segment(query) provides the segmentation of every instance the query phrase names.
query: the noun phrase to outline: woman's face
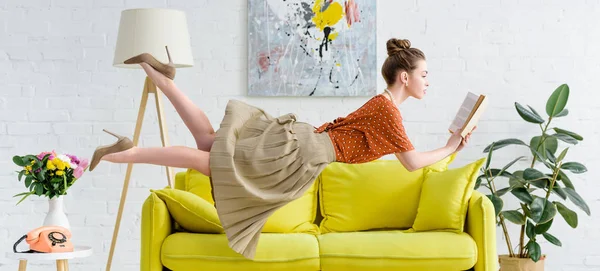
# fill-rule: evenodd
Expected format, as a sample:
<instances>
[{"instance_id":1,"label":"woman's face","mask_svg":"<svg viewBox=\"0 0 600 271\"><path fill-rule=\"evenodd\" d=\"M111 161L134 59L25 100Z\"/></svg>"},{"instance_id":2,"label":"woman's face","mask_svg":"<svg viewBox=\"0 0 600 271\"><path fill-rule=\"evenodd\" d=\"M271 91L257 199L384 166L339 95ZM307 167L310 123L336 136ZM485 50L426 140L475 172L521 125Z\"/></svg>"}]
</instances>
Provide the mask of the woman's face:
<instances>
[{"instance_id":1,"label":"woman's face","mask_svg":"<svg viewBox=\"0 0 600 271\"><path fill-rule=\"evenodd\" d=\"M412 97L418 99L422 99L426 93L427 88L429 84L427 77L428 73L427 68L427 64L425 60L418 60L416 69L409 73L402 72L401 75L406 77L401 79L408 94Z\"/></svg>"}]
</instances>

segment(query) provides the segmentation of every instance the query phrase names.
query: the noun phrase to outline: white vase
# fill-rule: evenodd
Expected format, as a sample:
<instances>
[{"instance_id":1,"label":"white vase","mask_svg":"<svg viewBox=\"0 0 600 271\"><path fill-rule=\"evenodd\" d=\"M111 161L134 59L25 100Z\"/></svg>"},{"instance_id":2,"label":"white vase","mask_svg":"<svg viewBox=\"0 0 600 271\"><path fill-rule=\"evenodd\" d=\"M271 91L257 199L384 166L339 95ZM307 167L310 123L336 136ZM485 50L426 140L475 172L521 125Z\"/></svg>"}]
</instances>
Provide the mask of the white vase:
<instances>
[{"instance_id":1,"label":"white vase","mask_svg":"<svg viewBox=\"0 0 600 271\"><path fill-rule=\"evenodd\" d=\"M42 226L61 226L65 228L70 230L70 224L68 219L64 211L63 197L56 197L49 200L49 209Z\"/></svg>"}]
</instances>

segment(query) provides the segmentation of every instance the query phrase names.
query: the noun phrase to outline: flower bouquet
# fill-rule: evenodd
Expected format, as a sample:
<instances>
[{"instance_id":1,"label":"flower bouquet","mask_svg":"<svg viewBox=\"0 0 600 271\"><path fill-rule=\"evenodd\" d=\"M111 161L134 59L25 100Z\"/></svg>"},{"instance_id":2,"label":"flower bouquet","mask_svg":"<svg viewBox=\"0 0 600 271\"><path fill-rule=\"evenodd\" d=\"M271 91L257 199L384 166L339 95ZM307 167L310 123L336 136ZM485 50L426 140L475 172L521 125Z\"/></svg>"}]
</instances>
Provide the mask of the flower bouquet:
<instances>
[{"instance_id":1,"label":"flower bouquet","mask_svg":"<svg viewBox=\"0 0 600 271\"><path fill-rule=\"evenodd\" d=\"M66 154L58 154L54 151L50 152L43 152L37 155L14 156L13 161L17 166L22 167L22 171L17 171L19 182L24 178L25 187L30 191L14 195L14 197L22 197L17 204L21 203L25 199L30 195L45 196L51 199L66 194L67 189L72 186L75 181L80 178L88 167L89 163L87 159L80 159L74 155Z\"/></svg>"}]
</instances>

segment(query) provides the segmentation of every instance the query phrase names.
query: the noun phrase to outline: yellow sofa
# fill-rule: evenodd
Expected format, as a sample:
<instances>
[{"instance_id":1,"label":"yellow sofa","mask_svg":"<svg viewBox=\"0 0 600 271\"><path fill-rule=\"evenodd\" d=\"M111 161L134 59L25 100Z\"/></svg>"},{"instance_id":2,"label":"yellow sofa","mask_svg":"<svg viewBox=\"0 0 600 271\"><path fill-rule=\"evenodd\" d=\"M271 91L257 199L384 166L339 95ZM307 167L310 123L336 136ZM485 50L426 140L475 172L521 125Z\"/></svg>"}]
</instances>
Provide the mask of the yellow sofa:
<instances>
[{"instance_id":1,"label":"yellow sofa","mask_svg":"<svg viewBox=\"0 0 600 271\"><path fill-rule=\"evenodd\" d=\"M229 248L225 234L219 231L210 233L188 231L177 222L168 207L171 201L165 202L154 190L142 206L141 253L141 271L171 270L175 271L214 270L320 270L327 271L350 270L464 270L487 271L497 270L496 235L494 209L489 199L477 191L473 191L468 203L463 230L459 232L441 230L437 231L415 232L411 227L417 214L422 185L427 171L445 171L453 157L426 168L409 172L396 160L379 160L362 164L331 163L320 175L312 187L306 194L275 212L269 219L263 229L254 261L246 259ZM193 194L192 200L203 204L205 216L214 216L213 203L208 178L193 170L176 173L176 185L177 193Z\"/></svg>"}]
</instances>

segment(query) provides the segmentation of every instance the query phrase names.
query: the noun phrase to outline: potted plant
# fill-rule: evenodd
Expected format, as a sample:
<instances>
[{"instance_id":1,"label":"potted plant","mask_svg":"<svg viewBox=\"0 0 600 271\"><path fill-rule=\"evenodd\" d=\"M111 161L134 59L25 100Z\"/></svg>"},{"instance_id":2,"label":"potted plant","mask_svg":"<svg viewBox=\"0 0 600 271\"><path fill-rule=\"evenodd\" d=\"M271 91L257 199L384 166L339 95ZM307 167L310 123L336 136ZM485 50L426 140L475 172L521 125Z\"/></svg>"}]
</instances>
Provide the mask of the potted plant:
<instances>
[{"instance_id":1,"label":"potted plant","mask_svg":"<svg viewBox=\"0 0 600 271\"><path fill-rule=\"evenodd\" d=\"M488 158L477 181L475 189L483 186L489 189L488 197L494 205L498 225L502 227L509 255L499 255L500 265L502 271L519 270L543 270L545 256L538 242L542 237L554 245L562 246L561 241L550 230L554 220L559 214L572 229L578 227L578 214L560 201L569 201L582 210L589 216L590 210L587 204L577 192L567 173L578 174L584 173L588 170L583 164L568 159L569 146L559 151L559 141L567 144L574 145L583 140L582 136L567 130L550 126L553 119L568 116L566 106L569 94L569 86L563 83L549 97L546 104L547 119L543 119L533 107L527 105L528 109L515 101L515 107L518 114L527 122L539 125L541 134L533 137L527 142L514 138L505 139L493 142L484 149L484 153L488 153ZM527 148L532 157L521 156L516 158L501 168L494 168L490 166L493 152L511 145ZM520 225L520 231L518 240L514 249L505 221ZM503 210L504 204L502 196L512 195L521 206L515 210ZM527 167L509 171L517 162L527 158ZM497 189L499 180L508 180L508 186L501 189Z\"/></svg>"},{"instance_id":2,"label":"potted plant","mask_svg":"<svg viewBox=\"0 0 600 271\"><path fill-rule=\"evenodd\" d=\"M66 154L58 154L53 151L51 152L43 152L37 155L30 154L22 156L17 155L13 157L13 162L22 169L17 172L19 181L24 180L24 184L28 191L12 196L21 198L17 203L17 205L31 195L44 196L48 197L49 201L49 211L44 221L44 226L57 225L70 229L69 222L63 210L63 200L62 196L67 194L67 190L80 178L88 167L89 163L87 159L80 159L74 155Z\"/></svg>"}]
</instances>

